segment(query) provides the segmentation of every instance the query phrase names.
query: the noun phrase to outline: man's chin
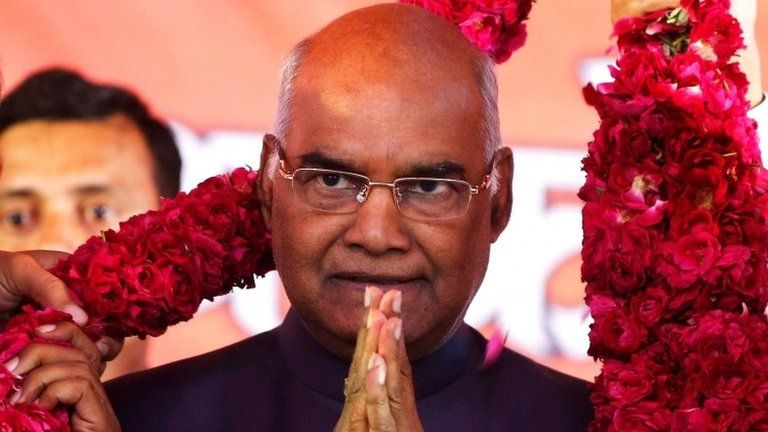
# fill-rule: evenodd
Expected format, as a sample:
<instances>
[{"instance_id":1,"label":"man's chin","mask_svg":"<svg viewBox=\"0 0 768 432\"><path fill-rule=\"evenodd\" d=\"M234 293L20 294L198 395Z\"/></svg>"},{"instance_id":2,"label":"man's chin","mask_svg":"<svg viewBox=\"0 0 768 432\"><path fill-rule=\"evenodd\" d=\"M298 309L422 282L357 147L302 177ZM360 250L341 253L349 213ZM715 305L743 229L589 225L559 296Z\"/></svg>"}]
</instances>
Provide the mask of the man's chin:
<instances>
[{"instance_id":1,"label":"man's chin","mask_svg":"<svg viewBox=\"0 0 768 432\"><path fill-rule=\"evenodd\" d=\"M297 307L297 312L310 333L320 344L333 353L342 357L351 357L356 343L357 336L362 327L364 310L362 304L357 308L334 308L325 313L319 312L316 307L308 314L304 314Z\"/></svg>"}]
</instances>

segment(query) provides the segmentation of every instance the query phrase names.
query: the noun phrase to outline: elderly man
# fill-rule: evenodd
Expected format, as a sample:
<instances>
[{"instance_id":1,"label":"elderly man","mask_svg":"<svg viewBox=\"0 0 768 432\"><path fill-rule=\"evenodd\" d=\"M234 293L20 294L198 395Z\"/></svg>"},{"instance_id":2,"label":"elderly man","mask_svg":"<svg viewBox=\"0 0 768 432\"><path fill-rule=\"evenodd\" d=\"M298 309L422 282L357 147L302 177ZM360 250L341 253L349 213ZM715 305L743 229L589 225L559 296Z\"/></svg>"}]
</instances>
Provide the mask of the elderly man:
<instances>
[{"instance_id":1,"label":"elderly man","mask_svg":"<svg viewBox=\"0 0 768 432\"><path fill-rule=\"evenodd\" d=\"M294 49L284 68L277 134L264 138L262 184L263 213L273 233L275 260L294 309L279 328L209 354L107 383L107 393L124 430L151 431L169 430L340 431L577 431L584 430L592 415L586 384L542 367L509 350L486 362L484 339L460 321L484 275L490 247L508 223L511 205L512 156L509 149L500 147L494 74L489 60L477 52L451 24L412 6L381 5L349 13ZM76 419L90 430L116 429L101 389L86 370L66 373L54 360L39 361L52 377L79 380L57 390L75 407ZM20 398L50 405L58 399L42 376L30 377ZM31 359L25 358L22 373L30 370ZM70 402L73 394L82 396L81 402Z\"/></svg>"},{"instance_id":2,"label":"elderly man","mask_svg":"<svg viewBox=\"0 0 768 432\"><path fill-rule=\"evenodd\" d=\"M280 328L208 355L113 382L106 387L124 430L331 430L338 421L345 401L343 382L354 356L340 430L355 430L366 423L373 431L388 424L407 431L426 430L582 430L591 415L586 384L544 368L507 350L497 362L482 370L486 341L460 320L484 277L490 247L508 223L511 205L512 156L509 149L500 145L494 72L491 60L477 51L452 24L417 7L389 4L362 9L343 16L294 49L285 66L276 135L266 137L262 157L262 208L272 233L275 260L293 309ZM367 325L355 344L363 315Z\"/></svg>"}]
</instances>

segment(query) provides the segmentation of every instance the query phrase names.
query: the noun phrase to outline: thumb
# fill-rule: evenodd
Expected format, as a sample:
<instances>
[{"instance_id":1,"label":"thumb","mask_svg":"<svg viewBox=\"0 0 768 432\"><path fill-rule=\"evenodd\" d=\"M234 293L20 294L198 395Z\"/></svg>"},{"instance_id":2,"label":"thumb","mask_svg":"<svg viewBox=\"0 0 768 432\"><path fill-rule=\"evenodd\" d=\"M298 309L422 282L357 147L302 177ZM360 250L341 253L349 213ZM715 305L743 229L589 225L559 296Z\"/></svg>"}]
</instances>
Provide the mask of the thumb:
<instances>
[{"instance_id":1,"label":"thumb","mask_svg":"<svg viewBox=\"0 0 768 432\"><path fill-rule=\"evenodd\" d=\"M87 321L87 314L81 307L77 306L69 293L65 284L46 270L56 264L59 260L68 256L64 253L49 251L30 251L26 252L0 252L0 310L10 310L22 304L24 299L31 299L42 306L56 309L70 314L78 325L84 325Z\"/></svg>"}]
</instances>

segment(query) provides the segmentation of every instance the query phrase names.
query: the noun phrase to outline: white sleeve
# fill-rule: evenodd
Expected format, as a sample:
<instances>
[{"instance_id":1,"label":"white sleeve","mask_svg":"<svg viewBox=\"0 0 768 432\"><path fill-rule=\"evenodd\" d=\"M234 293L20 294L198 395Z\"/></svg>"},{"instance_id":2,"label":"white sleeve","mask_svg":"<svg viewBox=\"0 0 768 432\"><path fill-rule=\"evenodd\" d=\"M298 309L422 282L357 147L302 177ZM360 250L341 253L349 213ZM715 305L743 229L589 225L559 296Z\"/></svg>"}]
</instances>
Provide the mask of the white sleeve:
<instances>
[{"instance_id":1,"label":"white sleeve","mask_svg":"<svg viewBox=\"0 0 768 432\"><path fill-rule=\"evenodd\" d=\"M757 122L757 130L759 141L759 148L760 146L764 166L768 166L768 99L764 96L763 101L749 111L748 115Z\"/></svg>"}]
</instances>

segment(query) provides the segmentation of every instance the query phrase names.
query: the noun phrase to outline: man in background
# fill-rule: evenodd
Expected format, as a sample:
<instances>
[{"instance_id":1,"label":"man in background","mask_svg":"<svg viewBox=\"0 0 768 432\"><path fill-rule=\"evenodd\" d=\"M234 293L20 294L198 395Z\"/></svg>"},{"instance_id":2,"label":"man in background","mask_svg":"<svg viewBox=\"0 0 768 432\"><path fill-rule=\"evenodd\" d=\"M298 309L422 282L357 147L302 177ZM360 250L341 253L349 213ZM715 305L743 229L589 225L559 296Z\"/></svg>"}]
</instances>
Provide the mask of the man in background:
<instances>
[{"instance_id":1,"label":"man in background","mask_svg":"<svg viewBox=\"0 0 768 432\"><path fill-rule=\"evenodd\" d=\"M160 196L174 196L179 190L181 160L171 131L165 123L153 116L138 96L122 88L94 83L73 72L61 69L49 69L30 76L0 102L0 155L4 160L3 174L0 178L0 250L15 251L41 249L71 252L89 237L107 229L116 228L119 222L131 216L158 207ZM109 365L103 378L107 379L145 368L146 342L127 339L122 355Z\"/></svg>"}]
</instances>

